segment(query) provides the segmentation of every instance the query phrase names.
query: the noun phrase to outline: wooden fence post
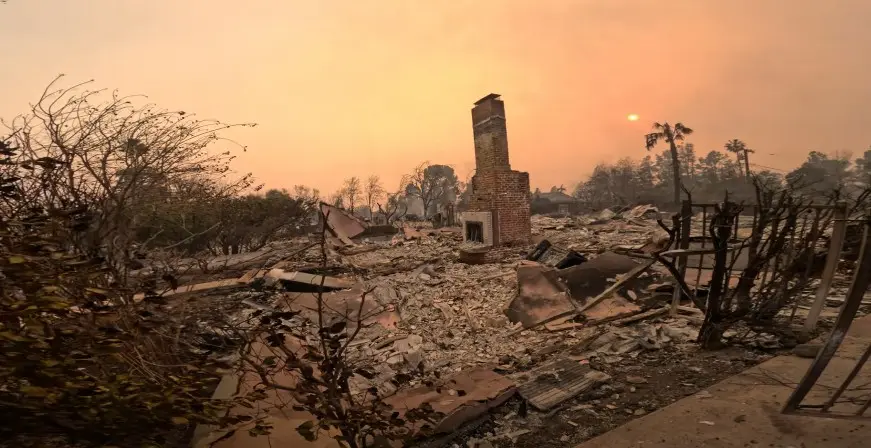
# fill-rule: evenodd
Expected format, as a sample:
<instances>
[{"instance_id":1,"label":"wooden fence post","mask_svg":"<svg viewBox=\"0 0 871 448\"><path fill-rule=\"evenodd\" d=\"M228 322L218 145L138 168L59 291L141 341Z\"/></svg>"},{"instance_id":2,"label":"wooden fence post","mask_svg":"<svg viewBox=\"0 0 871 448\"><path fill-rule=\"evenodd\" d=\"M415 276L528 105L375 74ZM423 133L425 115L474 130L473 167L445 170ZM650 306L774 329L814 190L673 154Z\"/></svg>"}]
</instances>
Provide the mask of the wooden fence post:
<instances>
[{"instance_id":1,"label":"wooden fence post","mask_svg":"<svg viewBox=\"0 0 871 448\"><path fill-rule=\"evenodd\" d=\"M865 216L865 222L862 245L850 288L832 330L823 347L819 351L815 359L786 402L782 413L791 414L799 412L802 402L822 375L848 332L859 308L866 292L871 284L871 213ZM840 387L820 409L817 415L824 416L850 384L861 368L862 359L860 359ZM869 400L858 412L851 417L861 416L871 403Z\"/></svg>"},{"instance_id":2,"label":"wooden fence post","mask_svg":"<svg viewBox=\"0 0 871 448\"><path fill-rule=\"evenodd\" d=\"M802 331L806 334L811 333L815 328L822 310L825 304L838 265L843 244L846 236L847 218L847 204L845 200L837 202L833 217L833 230L831 238L825 266L821 277L821 283L817 289L814 303L812 305Z\"/></svg>"},{"instance_id":3,"label":"wooden fence post","mask_svg":"<svg viewBox=\"0 0 871 448\"><path fill-rule=\"evenodd\" d=\"M684 250L688 249L689 245L692 221L692 203L688 200L683 200L681 207L681 222L678 248ZM682 289L677 282L675 285L671 307L670 311L671 315L677 315L682 295ZM681 277L680 281L685 281L687 259L687 255L679 255L677 261L677 269Z\"/></svg>"}]
</instances>

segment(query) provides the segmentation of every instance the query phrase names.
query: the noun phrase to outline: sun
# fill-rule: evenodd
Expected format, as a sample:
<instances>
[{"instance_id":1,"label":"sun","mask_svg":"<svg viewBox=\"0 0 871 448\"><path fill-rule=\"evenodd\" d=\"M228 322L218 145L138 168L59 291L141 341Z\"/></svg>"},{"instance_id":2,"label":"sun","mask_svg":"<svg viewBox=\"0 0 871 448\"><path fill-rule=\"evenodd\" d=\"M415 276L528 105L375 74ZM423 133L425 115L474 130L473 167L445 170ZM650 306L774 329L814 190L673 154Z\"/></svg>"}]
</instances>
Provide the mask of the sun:
<instances>
[{"instance_id":1,"label":"sun","mask_svg":"<svg viewBox=\"0 0 871 448\"><path fill-rule=\"evenodd\" d=\"M636 114L629 114L626 118L630 121L637 121L639 120L639 116Z\"/></svg>"}]
</instances>

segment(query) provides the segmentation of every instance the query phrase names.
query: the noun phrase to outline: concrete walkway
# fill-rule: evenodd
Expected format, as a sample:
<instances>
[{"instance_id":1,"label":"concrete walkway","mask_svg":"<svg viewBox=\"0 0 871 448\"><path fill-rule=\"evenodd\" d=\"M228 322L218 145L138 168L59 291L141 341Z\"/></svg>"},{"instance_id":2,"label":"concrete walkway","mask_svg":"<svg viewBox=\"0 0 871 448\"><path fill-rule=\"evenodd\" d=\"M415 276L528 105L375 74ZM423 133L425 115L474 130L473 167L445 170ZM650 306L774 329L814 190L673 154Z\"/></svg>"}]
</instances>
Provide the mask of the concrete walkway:
<instances>
[{"instance_id":1,"label":"concrete walkway","mask_svg":"<svg viewBox=\"0 0 871 448\"><path fill-rule=\"evenodd\" d=\"M780 409L813 360L790 356L779 356L709 388L710 397L691 396L584 443L578 448L668 447L672 448L721 447L764 447L849 448L871 447L871 421L853 421L782 415ZM849 372L858 358L871 341L871 315L855 320L841 347L815 388L803 403L818 403L824 400ZM863 372L852 384L859 385L871 382L871 365L866 365Z\"/></svg>"}]
</instances>

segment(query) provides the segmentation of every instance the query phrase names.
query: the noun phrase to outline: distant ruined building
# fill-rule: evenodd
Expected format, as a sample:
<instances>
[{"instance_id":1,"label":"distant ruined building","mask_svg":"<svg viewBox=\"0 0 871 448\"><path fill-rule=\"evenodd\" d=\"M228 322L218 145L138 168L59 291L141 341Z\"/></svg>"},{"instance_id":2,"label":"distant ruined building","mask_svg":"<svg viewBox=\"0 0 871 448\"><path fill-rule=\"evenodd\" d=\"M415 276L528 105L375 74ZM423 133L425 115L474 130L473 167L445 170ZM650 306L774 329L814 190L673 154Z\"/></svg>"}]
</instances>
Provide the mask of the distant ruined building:
<instances>
[{"instance_id":1,"label":"distant ruined building","mask_svg":"<svg viewBox=\"0 0 871 448\"><path fill-rule=\"evenodd\" d=\"M554 188L548 192L543 192L537 191L532 194L531 207L532 214L553 214L572 215L580 213L582 209L582 204L578 199Z\"/></svg>"}]
</instances>

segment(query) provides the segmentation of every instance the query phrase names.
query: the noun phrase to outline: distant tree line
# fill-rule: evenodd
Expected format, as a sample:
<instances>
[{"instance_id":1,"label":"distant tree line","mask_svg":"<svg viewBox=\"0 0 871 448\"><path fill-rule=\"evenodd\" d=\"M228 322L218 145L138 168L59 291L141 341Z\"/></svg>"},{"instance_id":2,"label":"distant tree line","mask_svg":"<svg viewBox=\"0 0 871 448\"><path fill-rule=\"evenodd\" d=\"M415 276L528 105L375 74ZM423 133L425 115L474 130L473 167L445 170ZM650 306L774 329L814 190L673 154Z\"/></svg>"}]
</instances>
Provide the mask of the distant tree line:
<instances>
[{"instance_id":1,"label":"distant tree line","mask_svg":"<svg viewBox=\"0 0 871 448\"><path fill-rule=\"evenodd\" d=\"M753 152L742 141L735 139L725 143L722 151L716 149L699 156L693 143L677 141L674 147L640 159L624 158L614 163L602 163L596 166L589 178L578 185L573 195L592 210L617 205L648 203L670 208L675 202L675 182L680 182L691 194L694 202L720 202L727 191L732 200L754 203L756 199L753 178L770 189L787 188L821 202L835 195L848 196L871 186L871 149L865 151L862 156L854 159L847 153L828 154L820 151L810 151L805 161L798 167L786 173L764 168L755 171L749 157ZM674 169L676 160L678 169Z\"/></svg>"},{"instance_id":2,"label":"distant tree line","mask_svg":"<svg viewBox=\"0 0 871 448\"><path fill-rule=\"evenodd\" d=\"M344 181L342 187L327 198L326 202L337 207L351 211L355 214L368 219L381 219L386 224L405 217L415 210L414 201L420 205L420 218L427 219L446 207L455 204L464 186L459 180L453 168L449 165L433 164L427 161L420 164L410 173L403 176L397 189L389 190L384 187L379 176L371 175L364 181L354 175Z\"/></svg>"}]
</instances>

